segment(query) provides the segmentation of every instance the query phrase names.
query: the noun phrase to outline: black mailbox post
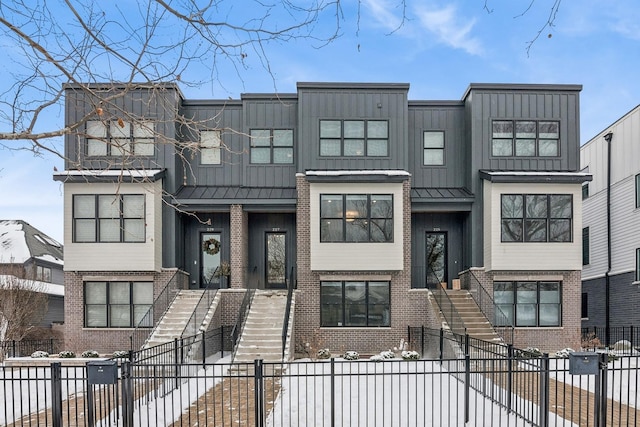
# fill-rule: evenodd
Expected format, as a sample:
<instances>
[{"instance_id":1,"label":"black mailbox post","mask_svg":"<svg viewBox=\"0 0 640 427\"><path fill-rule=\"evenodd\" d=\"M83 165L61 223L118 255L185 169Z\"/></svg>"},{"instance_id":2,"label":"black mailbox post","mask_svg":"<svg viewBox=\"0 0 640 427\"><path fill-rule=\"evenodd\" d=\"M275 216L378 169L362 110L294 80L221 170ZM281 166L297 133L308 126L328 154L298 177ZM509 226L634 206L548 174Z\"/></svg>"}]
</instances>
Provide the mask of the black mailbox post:
<instances>
[{"instance_id":1,"label":"black mailbox post","mask_svg":"<svg viewBox=\"0 0 640 427\"><path fill-rule=\"evenodd\" d=\"M87 362L87 376L88 384L92 385L103 384L115 384L117 381L117 362L112 360L106 360L104 361L95 361Z\"/></svg>"},{"instance_id":2,"label":"black mailbox post","mask_svg":"<svg viewBox=\"0 0 640 427\"><path fill-rule=\"evenodd\" d=\"M574 352L569 354L569 373L572 375L598 375L600 354L595 352Z\"/></svg>"}]
</instances>

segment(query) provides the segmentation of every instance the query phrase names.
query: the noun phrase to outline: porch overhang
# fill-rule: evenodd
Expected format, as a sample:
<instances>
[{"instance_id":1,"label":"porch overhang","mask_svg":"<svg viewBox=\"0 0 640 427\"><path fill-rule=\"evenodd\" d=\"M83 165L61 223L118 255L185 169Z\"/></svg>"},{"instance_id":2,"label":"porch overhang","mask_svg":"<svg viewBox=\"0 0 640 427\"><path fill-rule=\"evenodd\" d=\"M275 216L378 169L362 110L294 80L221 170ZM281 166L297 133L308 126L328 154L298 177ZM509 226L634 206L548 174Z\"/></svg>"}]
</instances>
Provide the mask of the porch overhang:
<instances>
[{"instance_id":1,"label":"porch overhang","mask_svg":"<svg viewBox=\"0 0 640 427\"><path fill-rule=\"evenodd\" d=\"M222 186L182 186L171 200L172 205L194 212L227 211L231 205L242 205L245 211L295 212L297 196L296 189L291 187L276 188L266 187L244 187Z\"/></svg>"},{"instance_id":2,"label":"porch overhang","mask_svg":"<svg viewBox=\"0 0 640 427\"><path fill-rule=\"evenodd\" d=\"M470 191L465 188L411 188L411 212L470 212L475 199L475 197Z\"/></svg>"},{"instance_id":3,"label":"porch overhang","mask_svg":"<svg viewBox=\"0 0 640 427\"><path fill-rule=\"evenodd\" d=\"M354 182L373 183L396 183L405 181L412 176L409 172L402 170L307 170L304 174L308 182L326 182L341 183L346 182L350 183Z\"/></svg>"},{"instance_id":4,"label":"porch overhang","mask_svg":"<svg viewBox=\"0 0 640 427\"><path fill-rule=\"evenodd\" d=\"M501 183L546 183L581 184L585 182L592 181L593 177L591 174L583 172L566 172L522 171L501 171L479 170L480 178L490 182Z\"/></svg>"}]
</instances>

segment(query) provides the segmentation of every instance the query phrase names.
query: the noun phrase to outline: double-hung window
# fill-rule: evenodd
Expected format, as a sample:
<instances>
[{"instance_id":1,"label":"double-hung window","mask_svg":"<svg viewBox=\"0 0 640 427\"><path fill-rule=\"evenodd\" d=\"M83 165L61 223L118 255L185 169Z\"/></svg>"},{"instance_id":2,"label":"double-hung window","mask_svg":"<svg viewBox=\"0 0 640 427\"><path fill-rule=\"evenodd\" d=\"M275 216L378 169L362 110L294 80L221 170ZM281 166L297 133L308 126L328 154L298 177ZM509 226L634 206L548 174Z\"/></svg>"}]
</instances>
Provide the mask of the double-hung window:
<instances>
[{"instance_id":1,"label":"double-hung window","mask_svg":"<svg viewBox=\"0 0 640 427\"><path fill-rule=\"evenodd\" d=\"M434 166L439 166L444 165L444 132L440 131L423 131L423 165Z\"/></svg>"},{"instance_id":2,"label":"double-hung window","mask_svg":"<svg viewBox=\"0 0 640 427\"><path fill-rule=\"evenodd\" d=\"M292 164L294 159L293 154L294 149L293 144L293 129L252 129L250 132L251 143L250 144L250 162L253 164Z\"/></svg>"},{"instance_id":3,"label":"double-hung window","mask_svg":"<svg viewBox=\"0 0 640 427\"><path fill-rule=\"evenodd\" d=\"M153 314L150 310L153 302L153 282L119 281L89 281L84 283L85 297L85 327L129 328L138 326L147 327L153 326Z\"/></svg>"},{"instance_id":4,"label":"double-hung window","mask_svg":"<svg viewBox=\"0 0 640 427\"><path fill-rule=\"evenodd\" d=\"M321 281L321 325L325 327L381 327L390 326L390 283L386 281Z\"/></svg>"},{"instance_id":5,"label":"double-hung window","mask_svg":"<svg viewBox=\"0 0 640 427\"><path fill-rule=\"evenodd\" d=\"M109 195L105 194L98 195L73 195L73 240L78 243L97 242L145 242L145 196L140 194Z\"/></svg>"},{"instance_id":6,"label":"double-hung window","mask_svg":"<svg viewBox=\"0 0 640 427\"><path fill-rule=\"evenodd\" d=\"M559 142L559 121L511 120L494 120L492 123L492 156L501 157L556 157L560 155Z\"/></svg>"},{"instance_id":7,"label":"double-hung window","mask_svg":"<svg viewBox=\"0 0 640 427\"><path fill-rule=\"evenodd\" d=\"M219 130L204 131L200 131L200 163L204 165L216 165L221 164L221 134Z\"/></svg>"},{"instance_id":8,"label":"double-hung window","mask_svg":"<svg viewBox=\"0 0 640 427\"><path fill-rule=\"evenodd\" d=\"M494 300L497 306L506 316L506 322L518 327L561 326L561 282L555 281L501 281L494 283Z\"/></svg>"},{"instance_id":9,"label":"double-hung window","mask_svg":"<svg viewBox=\"0 0 640 427\"><path fill-rule=\"evenodd\" d=\"M320 120L320 156L335 157L381 157L388 156L388 121L384 120Z\"/></svg>"},{"instance_id":10,"label":"double-hung window","mask_svg":"<svg viewBox=\"0 0 640 427\"><path fill-rule=\"evenodd\" d=\"M393 195L389 194L321 194L320 199L320 242L393 242Z\"/></svg>"},{"instance_id":11,"label":"double-hung window","mask_svg":"<svg viewBox=\"0 0 640 427\"><path fill-rule=\"evenodd\" d=\"M502 194L501 199L501 242L572 242L572 195L568 194Z\"/></svg>"},{"instance_id":12,"label":"double-hung window","mask_svg":"<svg viewBox=\"0 0 640 427\"><path fill-rule=\"evenodd\" d=\"M125 121L121 120L92 121L88 121L86 125L87 143L87 156L126 156L130 155L145 156L150 156L154 155L154 139L155 127L153 122L147 121L132 123Z\"/></svg>"}]
</instances>

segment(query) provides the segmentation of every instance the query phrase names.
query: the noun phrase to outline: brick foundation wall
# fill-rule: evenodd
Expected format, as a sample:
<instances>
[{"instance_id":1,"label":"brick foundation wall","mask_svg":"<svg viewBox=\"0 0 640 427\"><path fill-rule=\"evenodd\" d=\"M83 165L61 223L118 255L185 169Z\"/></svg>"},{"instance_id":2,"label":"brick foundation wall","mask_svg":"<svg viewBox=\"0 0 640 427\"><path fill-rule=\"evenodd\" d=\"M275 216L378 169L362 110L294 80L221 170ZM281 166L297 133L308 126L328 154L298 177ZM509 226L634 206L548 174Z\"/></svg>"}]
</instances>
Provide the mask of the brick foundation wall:
<instances>
[{"instance_id":1,"label":"brick foundation wall","mask_svg":"<svg viewBox=\"0 0 640 427\"><path fill-rule=\"evenodd\" d=\"M153 277L154 285L154 300L176 274L179 289L186 289L188 285L188 275L176 269L167 269L160 272L102 272L98 271L88 272L65 272L65 302L64 349L80 353L86 350L95 350L102 354L109 354L118 350L128 350L130 346L130 337L134 328L84 328L84 295L83 276L103 277L112 281L118 280L118 278Z\"/></svg>"},{"instance_id":2,"label":"brick foundation wall","mask_svg":"<svg viewBox=\"0 0 640 427\"><path fill-rule=\"evenodd\" d=\"M427 298L428 292L424 290L411 289L411 227L410 180L405 181L403 185L403 271L374 271L376 263L372 262L372 271L366 272L339 271L340 276L353 275L355 281L363 275L391 275L391 327L367 328L320 327L320 275L325 274L333 274L337 272L310 271L310 215L309 184L304 176L297 175L297 262L298 284L296 297L295 316L294 345L297 351L305 349L312 355L320 348L329 348L334 355L349 350L357 351L363 354L375 354L381 351L397 347L402 339L407 339L407 326L418 326L424 324L427 318L433 317Z\"/></svg>"},{"instance_id":3,"label":"brick foundation wall","mask_svg":"<svg viewBox=\"0 0 640 427\"><path fill-rule=\"evenodd\" d=\"M501 279L508 279L511 275L515 281L523 277L529 277L533 280L544 280L545 277L556 276L562 276L562 327L516 327L514 333L514 346L518 348L536 347L544 352L553 353L561 349L569 347L576 350L580 349L581 305L581 271L496 271L486 272L480 268L472 268L473 274L489 294L493 296L493 284L494 278L500 276ZM460 274L462 289L469 289L474 280L468 270Z\"/></svg>"}]
</instances>

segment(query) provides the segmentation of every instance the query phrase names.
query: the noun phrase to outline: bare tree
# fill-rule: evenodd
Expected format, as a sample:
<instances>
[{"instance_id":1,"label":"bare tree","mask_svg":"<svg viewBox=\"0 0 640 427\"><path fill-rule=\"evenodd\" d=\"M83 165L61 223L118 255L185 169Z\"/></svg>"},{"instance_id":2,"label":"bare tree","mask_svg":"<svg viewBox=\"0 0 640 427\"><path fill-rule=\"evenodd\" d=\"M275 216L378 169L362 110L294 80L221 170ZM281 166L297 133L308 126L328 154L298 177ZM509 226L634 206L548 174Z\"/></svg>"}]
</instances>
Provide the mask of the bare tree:
<instances>
[{"instance_id":1,"label":"bare tree","mask_svg":"<svg viewBox=\"0 0 640 427\"><path fill-rule=\"evenodd\" d=\"M30 280L20 279L12 275L0 275L0 341L10 340L14 340L18 341L22 339L33 329L38 326L44 317L48 303L48 295L44 293L42 287L36 282Z\"/></svg>"}]
</instances>

